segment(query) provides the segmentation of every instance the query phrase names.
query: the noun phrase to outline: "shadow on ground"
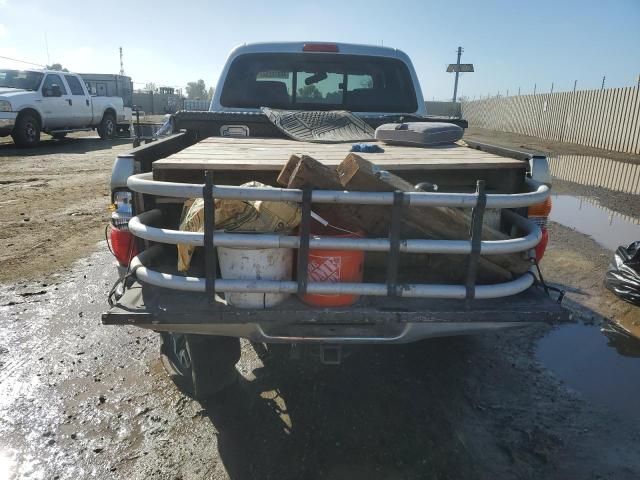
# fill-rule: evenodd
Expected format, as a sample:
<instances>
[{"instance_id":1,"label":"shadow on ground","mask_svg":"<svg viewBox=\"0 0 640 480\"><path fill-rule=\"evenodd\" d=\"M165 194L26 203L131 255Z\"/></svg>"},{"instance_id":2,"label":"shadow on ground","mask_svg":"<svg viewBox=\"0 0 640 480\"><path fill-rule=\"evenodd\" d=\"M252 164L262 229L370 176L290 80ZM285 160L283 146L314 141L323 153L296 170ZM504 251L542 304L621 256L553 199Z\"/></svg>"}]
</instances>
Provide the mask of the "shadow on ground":
<instances>
[{"instance_id":1,"label":"shadow on ground","mask_svg":"<svg viewBox=\"0 0 640 480\"><path fill-rule=\"evenodd\" d=\"M455 419L463 401L462 386L468 359L474 349L475 339L467 337L430 340L407 346L368 347L359 349L339 367L320 366L313 360L286 363L284 356L262 351L260 355L265 366L254 371L255 381L244 381L216 402L205 405L206 411L217 431L220 457L231 479L276 478L388 479L405 478L473 478L469 455Z\"/></svg>"},{"instance_id":2,"label":"shadow on ground","mask_svg":"<svg viewBox=\"0 0 640 480\"><path fill-rule=\"evenodd\" d=\"M120 145L133 142L131 138L117 138L110 140L101 140L99 137L68 137L60 140L52 139L43 139L38 146L31 148L21 148L17 147L11 142L6 142L0 143L0 156L13 157L22 157L37 156L51 154L61 154L68 153L81 154L99 150L103 150L113 145Z\"/></svg>"}]
</instances>

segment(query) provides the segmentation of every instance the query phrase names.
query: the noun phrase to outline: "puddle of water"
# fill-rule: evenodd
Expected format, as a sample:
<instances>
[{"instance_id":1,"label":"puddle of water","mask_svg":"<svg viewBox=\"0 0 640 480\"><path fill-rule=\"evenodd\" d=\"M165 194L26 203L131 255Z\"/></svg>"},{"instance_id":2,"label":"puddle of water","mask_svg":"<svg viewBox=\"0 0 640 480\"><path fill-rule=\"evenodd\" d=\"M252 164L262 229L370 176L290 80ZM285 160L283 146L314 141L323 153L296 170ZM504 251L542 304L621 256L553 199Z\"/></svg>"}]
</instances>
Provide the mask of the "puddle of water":
<instances>
[{"instance_id":1,"label":"puddle of water","mask_svg":"<svg viewBox=\"0 0 640 480\"><path fill-rule=\"evenodd\" d=\"M595 199L591 198L552 194L553 205L550 216L551 220L576 230L591 237L601 245L613 251L620 245L627 245L640 239L640 219L620 214L601 205Z\"/></svg>"},{"instance_id":2,"label":"puddle of water","mask_svg":"<svg viewBox=\"0 0 640 480\"><path fill-rule=\"evenodd\" d=\"M557 178L583 185L605 188L623 193L640 194L640 164L634 164L601 157L580 155L558 155L548 159L552 175Z\"/></svg>"},{"instance_id":3,"label":"puddle of water","mask_svg":"<svg viewBox=\"0 0 640 480\"><path fill-rule=\"evenodd\" d=\"M15 475L16 465L14 458L15 455L11 455L7 452L0 450L0 478L7 479Z\"/></svg>"},{"instance_id":4,"label":"puddle of water","mask_svg":"<svg viewBox=\"0 0 640 480\"><path fill-rule=\"evenodd\" d=\"M554 330L540 340L537 350L537 358L559 378L572 388L597 403L610 408L616 413L622 416L640 417L640 344L638 340L620 333L603 332L606 336L602 334L599 327L580 324L568 324ZM605 330L613 328L605 326Z\"/></svg>"}]
</instances>

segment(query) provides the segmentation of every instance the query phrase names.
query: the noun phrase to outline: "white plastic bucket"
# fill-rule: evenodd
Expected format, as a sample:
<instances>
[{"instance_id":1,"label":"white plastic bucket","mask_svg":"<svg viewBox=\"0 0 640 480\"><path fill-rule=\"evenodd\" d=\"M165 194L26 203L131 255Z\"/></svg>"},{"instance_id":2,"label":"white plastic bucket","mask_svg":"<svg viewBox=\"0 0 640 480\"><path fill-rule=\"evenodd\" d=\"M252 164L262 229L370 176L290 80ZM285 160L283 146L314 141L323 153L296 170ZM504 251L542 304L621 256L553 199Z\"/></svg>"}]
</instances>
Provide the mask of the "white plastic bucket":
<instances>
[{"instance_id":1,"label":"white plastic bucket","mask_svg":"<svg viewBox=\"0 0 640 480\"><path fill-rule=\"evenodd\" d=\"M285 248L275 248L253 249L222 247L217 247L221 275L222 279L230 279L253 280L257 279L268 280L291 280L292 276L293 256L293 250ZM225 294L225 298L228 304L241 308L262 309L274 306L282 302L291 295L287 294L263 293L250 293L230 292Z\"/></svg>"}]
</instances>

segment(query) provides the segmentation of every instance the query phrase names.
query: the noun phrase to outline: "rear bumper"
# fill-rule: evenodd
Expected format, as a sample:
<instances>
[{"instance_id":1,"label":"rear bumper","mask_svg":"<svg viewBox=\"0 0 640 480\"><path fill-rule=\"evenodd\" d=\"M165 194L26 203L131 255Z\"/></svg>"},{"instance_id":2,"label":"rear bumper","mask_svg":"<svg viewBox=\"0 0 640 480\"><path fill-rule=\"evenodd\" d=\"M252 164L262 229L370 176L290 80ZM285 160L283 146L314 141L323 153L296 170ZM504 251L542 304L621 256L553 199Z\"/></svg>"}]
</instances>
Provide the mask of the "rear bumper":
<instances>
[{"instance_id":1,"label":"rear bumper","mask_svg":"<svg viewBox=\"0 0 640 480\"><path fill-rule=\"evenodd\" d=\"M13 130L17 116L17 112L0 112L0 136L7 136L11 134Z\"/></svg>"},{"instance_id":2,"label":"rear bumper","mask_svg":"<svg viewBox=\"0 0 640 480\"><path fill-rule=\"evenodd\" d=\"M178 291L135 283L101 319L105 325L128 325L160 331L241 337L257 342L274 343L322 343L339 344L408 343L426 338L477 333L499 329L519 327L533 323L556 323L570 320L569 313L537 287L507 298L471 301L444 299L405 298L401 299L364 297L354 306L341 308L311 308L293 297L277 307L265 310L243 310L227 306L220 297L211 303L205 293Z\"/></svg>"}]
</instances>

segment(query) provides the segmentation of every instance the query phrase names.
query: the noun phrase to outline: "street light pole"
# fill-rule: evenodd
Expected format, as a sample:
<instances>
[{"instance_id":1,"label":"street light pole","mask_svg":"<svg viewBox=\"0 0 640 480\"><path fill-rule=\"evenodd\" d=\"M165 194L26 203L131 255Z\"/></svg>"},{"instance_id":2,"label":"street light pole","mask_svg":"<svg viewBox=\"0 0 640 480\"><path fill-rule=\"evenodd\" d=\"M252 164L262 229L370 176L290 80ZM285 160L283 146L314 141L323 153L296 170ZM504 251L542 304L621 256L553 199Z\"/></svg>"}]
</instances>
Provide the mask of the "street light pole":
<instances>
[{"instance_id":1,"label":"street light pole","mask_svg":"<svg viewBox=\"0 0 640 480\"><path fill-rule=\"evenodd\" d=\"M457 96L458 83L460 67L460 60L463 49L460 46L457 51L457 59L455 75L454 89L453 96L453 101L455 104Z\"/></svg>"}]
</instances>

